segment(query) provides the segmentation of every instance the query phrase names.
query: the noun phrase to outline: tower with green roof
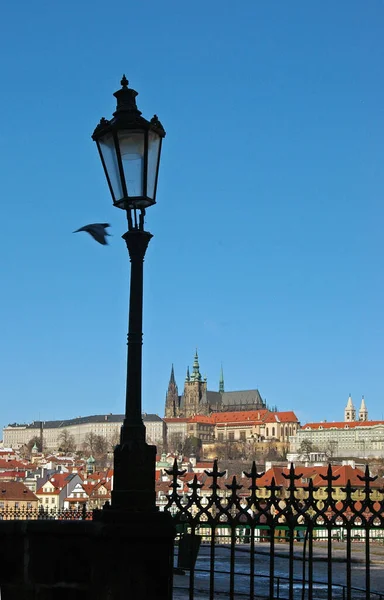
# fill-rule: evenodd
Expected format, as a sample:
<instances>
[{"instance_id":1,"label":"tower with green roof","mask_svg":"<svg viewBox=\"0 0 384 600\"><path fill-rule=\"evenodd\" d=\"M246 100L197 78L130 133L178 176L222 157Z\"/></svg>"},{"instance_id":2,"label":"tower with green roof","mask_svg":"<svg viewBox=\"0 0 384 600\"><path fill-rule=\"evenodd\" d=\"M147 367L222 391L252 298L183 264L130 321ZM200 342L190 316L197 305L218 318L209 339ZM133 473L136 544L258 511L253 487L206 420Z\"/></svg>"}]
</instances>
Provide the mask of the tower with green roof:
<instances>
[{"instance_id":1,"label":"tower with green roof","mask_svg":"<svg viewBox=\"0 0 384 600\"><path fill-rule=\"evenodd\" d=\"M206 393L207 387L206 379L203 380L200 371L199 361L197 349L196 350L193 365L192 372L189 376L189 369L188 371L184 386L184 392L182 412L184 417L190 417L197 414L204 414L208 406L202 405L202 400Z\"/></svg>"},{"instance_id":2,"label":"tower with green roof","mask_svg":"<svg viewBox=\"0 0 384 600\"><path fill-rule=\"evenodd\" d=\"M219 391L220 393L224 393L225 389L224 388L224 381L223 366L221 365L220 377L219 382Z\"/></svg>"}]
</instances>

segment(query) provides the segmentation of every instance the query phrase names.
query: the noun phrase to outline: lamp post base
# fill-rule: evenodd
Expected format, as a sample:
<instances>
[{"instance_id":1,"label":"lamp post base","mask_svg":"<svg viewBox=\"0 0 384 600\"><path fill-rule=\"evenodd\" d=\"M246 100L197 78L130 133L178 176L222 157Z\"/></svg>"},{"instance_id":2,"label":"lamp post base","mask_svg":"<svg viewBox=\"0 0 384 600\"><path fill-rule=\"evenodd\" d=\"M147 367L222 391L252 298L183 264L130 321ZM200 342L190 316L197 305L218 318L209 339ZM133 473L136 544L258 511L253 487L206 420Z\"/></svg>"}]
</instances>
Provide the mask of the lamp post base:
<instances>
[{"instance_id":1,"label":"lamp post base","mask_svg":"<svg viewBox=\"0 0 384 600\"><path fill-rule=\"evenodd\" d=\"M156 454L156 447L148 444L143 440L133 439L129 439L116 446L114 453L114 477L112 495L111 508L102 512L118 511L149 512L156 512L155 472Z\"/></svg>"}]
</instances>

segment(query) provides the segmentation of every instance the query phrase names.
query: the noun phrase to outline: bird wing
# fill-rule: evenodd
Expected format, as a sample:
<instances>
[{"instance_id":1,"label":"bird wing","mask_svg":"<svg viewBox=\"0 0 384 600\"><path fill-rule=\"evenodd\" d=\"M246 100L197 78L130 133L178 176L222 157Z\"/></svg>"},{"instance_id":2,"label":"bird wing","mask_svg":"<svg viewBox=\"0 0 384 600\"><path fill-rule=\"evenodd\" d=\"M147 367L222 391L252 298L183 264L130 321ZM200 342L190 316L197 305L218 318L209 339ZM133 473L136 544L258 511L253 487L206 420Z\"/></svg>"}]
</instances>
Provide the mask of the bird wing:
<instances>
[{"instance_id":1,"label":"bird wing","mask_svg":"<svg viewBox=\"0 0 384 600\"><path fill-rule=\"evenodd\" d=\"M100 231L93 229L91 230L89 230L88 233L98 242L103 245L107 245L106 239L105 238L105 234L100 232Z\"/></svg>"},{"instance_id":2,"label":"bird wing","mask_svg":"<svg viewBox=\"0 0 384 600\"><path fill-rule=\"evenodd\" d=\"M103 245L108 245L106 239L107 232L105 231L105 227L109 227L111 225L107 224L93 223L95 224L89 224L78 229L74 231L74 233L84 231L88 233L99 243Z\"/></svg>"}]
</instances>

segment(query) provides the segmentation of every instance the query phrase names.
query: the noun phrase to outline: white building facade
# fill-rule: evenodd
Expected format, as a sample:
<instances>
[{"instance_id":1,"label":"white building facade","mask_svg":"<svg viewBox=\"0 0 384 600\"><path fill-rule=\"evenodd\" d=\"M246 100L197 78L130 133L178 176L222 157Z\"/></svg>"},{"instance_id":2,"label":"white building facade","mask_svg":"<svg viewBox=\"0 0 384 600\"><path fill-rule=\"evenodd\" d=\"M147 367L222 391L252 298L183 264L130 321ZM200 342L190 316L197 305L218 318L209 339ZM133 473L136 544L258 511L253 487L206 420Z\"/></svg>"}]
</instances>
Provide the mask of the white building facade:
<instances>
[{"instance_id":1,"label":"white building facade","mask_svg":"<svg viewBox=\"0 0 384 600\"><path fill-rule=\"evenodd\" d=\"M76 449L80 450L86 441L89 434L101 435L111 444L118 443L120 429L125 415L109 415L94 415L66 420L48 421L36 421L29 424L11 424L3 429L3 440L4 446L15 449L19 449L34 437L43 438L43 450L58 450L60 446L60 434L65 430L74 437ZM147 442L153 444L163 444L165 435L165 423L158 415L144 413L143 420L146 430Z\"/></svg>"},{"instance_id":2,"label":"white building facade","mask_svg":"<svg viewBox=\"0 0 384 600\"><path fill-rule=\"evenodd\" d=\"M298 429L296 435L290 438L290 454L299 454L304 441L310 441L314 451L325 452L329 456L348 458L384 458L384 421L369 421L367 408L363 396L358 413L355 408L350 395L344 413L345 421L335 422L326 422L306 423L302 428ZM358 414L359 420L355 420Z\"/></svg>"}]
</instances>

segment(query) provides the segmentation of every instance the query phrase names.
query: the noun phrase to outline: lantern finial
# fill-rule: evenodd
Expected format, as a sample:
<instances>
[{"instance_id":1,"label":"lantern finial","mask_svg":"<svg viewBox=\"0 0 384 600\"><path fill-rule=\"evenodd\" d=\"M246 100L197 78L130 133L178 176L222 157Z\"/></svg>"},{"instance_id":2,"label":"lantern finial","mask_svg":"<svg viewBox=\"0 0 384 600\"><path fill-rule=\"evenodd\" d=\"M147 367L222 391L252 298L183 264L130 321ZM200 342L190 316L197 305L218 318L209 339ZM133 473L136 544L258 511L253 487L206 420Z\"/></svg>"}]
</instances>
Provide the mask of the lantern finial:
<instances>
[{"instance_id":1,"label":"lantern finial","mask_svg":"<svg viewBox=\"0 0 384 600\"><path fill-rule=\"evenodd\" d=\"M115 117L118 112L125 112L127 116L129 113L135 118L139 117L141 114L137 107L135 98L138 94L136 91L128 87L129 82L124 74L121 81L122 88L113 94L117 100L117 104L116 111L114 114Z\"/></svg>"},{"instance_id":2,"label":"lantern finial","mask_svg":"<svg viewBox=\"0 0 384 600\"><path fill-rule=\"evenodd\" d=\"M123 76L121 80L121 84L123 88L127 88L129 84L129 82L126 77L124 73Z\"/></svg>"}]
</instances>

